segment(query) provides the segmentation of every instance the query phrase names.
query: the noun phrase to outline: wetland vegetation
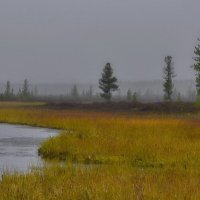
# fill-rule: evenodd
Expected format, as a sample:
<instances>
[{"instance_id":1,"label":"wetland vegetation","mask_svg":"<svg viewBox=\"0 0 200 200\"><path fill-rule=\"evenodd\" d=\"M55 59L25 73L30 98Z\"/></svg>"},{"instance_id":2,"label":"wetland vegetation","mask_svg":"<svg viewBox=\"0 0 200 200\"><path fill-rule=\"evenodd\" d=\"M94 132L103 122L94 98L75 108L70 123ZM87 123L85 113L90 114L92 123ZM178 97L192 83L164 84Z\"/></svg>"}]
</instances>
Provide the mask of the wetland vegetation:
<instances>
[{"instance_id":1,"label":"wetland vegetation","mask_svg":"<svg viewBox=\"0 0 200 200\"><path fill-rule=\"evenodd\" d=\"M39 150L40 155L45 159L54 161L51 166L46 166L42 168L34 169L29 173L25 174L4 172L0 184L0 199L4 200L15 199L23 199L21 200L34 199L40 200L47 199L113 199L199 199L200 195L199 185L200 147L200 115L189 113L171 113L171 114L151 112L138 112L109 110L101 111L98 109L73 109L50 106L47 106L43 103L1 103L0 108L0 122L16 124L24 124L34 126L60 129L60 134L45 141L41 146Z\"/></svg>"}]
</instances>

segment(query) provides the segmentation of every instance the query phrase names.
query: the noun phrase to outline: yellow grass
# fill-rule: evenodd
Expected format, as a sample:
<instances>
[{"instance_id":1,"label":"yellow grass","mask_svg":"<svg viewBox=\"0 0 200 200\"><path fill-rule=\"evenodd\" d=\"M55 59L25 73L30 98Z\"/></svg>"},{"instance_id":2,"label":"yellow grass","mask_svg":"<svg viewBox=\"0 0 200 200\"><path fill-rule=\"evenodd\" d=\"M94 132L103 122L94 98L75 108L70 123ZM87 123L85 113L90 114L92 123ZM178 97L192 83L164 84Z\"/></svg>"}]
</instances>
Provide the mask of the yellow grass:
<instances>
[{"instance_id":1,"label":"yellow grass","mask_svg":"<svg viewBox=\"0 0 200 200\"><path fill-rule=\"evenodd\" d=\"M64 166L47 167L41 170L33 170L30 174L22 175L18 174L12 175L8 174L4 174L0 186L0 199L48 199L139 199L200 199L200 195L199 182L200 174L198 170L200 165L200 124L199 115L194 115L177 116L149 114L146 116L127 114L71 110L55 110L31 105L31 107L14 106L5 108L0 107L0 122L17 123L44 127L61 129L61 134L44 142L40 148L40 153L43 157L48 159L65 160L68 164Z\"/></svg>"},{"instance_id":2,"label":"yellow grass","mask_svg":"<svg viewBox=\"0 0 200 200\"><path fill-rule=\"evenodd\" d=\"M166 199L164 200L173 199L199 199L200 197L199 184L200 172L191 170L166 169L162 170L159 169L143 170L126 166L97 166L85 168L86 167L75 167L66 165L68 166L60 167L57 166L43 169L42 173L37 171L24 175L16 174L11 176L6 174L3 176L3 180L0 184L0 199L11 200L15 199L24 200L30 199L39 200L50 200L54 199L63 200L69 200L73 199L88 200L88 199L95 200L121 200L125 199L129 200L154 199Z\"/></svg>"}]
</instances>

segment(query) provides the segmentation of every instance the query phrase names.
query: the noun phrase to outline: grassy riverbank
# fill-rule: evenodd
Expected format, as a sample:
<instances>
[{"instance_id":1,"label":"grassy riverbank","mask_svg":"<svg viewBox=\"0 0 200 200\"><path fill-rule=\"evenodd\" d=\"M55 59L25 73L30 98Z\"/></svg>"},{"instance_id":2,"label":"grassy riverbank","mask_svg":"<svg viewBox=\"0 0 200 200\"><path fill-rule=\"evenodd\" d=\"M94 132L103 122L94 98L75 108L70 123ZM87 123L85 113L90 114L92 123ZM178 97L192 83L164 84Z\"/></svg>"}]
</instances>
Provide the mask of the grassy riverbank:
<instances>
[{"instance_id":1,"label":"grassy riverbank","mask_svg":"<svg viewBox=\"0 0 200 200\"><path fill-rule=\"evenodd\" d=\"M48 167L41 170L34 170L29 174L24 175L16 174L12 175L4 174L0 185L0 199L25 199L48 199L114 199L200 199L199 178L200 174L198 170L200 163L200 116L198 113L194 114L156 114L154 113L136 114L128 112L103 112L91 110L63 109L50 108L37 104L25 106L21 105L14 105L11 103L6 106L0 105L0 122L12 123L61 129L61 134L44 142L40 148L39 153L46 159L63 160L67 162L66 166L62 166Z\"/></svg>"}]
</instances>

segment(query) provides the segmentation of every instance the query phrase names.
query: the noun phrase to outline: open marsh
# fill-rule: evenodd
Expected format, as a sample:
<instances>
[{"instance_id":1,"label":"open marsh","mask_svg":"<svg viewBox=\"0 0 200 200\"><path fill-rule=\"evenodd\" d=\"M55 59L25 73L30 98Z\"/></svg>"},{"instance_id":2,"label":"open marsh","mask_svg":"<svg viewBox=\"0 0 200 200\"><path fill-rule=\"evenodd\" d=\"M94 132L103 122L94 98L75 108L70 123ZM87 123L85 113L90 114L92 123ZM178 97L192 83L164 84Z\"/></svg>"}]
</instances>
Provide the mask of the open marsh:
<instances>
[{"instance_id":1,"label":"open marsh","mask_svg":"<svg viewBox=\"0 0 200 200\"><path fill-rule=\"evenodd\" d=\"M0 121L5 122L19 124L25 124L35 126L61 129L60 134L42 143L39 151L43 158L66 161L66 165L60 166L55 163L55 166L45 167L40 171L33 170L29 173L25 175L17 174L12 175L8 173L4 174L0 186L0 199L23 199L21 200L34 199L40 200L47 199L87 199L97 200L102 199L200 199L199 179L200 175L199 171L200 161L200 116L198 113L194 114L175 115L157 114L150 113L143 115L130 113L90 111L71 109L52 109L35 105L30 107L15 106L4 108L0 106ZM93 164L93 167L83 168L74 165L74 163L89 164Z\"/></svg>"}]
</instances>

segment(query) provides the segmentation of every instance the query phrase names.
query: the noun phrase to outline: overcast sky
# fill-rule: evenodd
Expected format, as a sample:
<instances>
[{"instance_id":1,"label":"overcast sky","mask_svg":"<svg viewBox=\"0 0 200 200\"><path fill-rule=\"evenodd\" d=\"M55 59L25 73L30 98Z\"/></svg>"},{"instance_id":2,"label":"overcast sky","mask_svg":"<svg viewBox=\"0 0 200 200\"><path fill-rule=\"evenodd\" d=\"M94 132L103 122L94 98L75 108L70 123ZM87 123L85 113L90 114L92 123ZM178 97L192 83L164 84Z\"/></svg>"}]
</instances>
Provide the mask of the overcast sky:
<instances>
[{"instance_id":1,"label":"overcast sky","mask_svg":"<svg viewBox=\"0 0 200 200\"><path fill-rule=\"evenodd\" d=\"M197 38L200 37L200 0L0 0L0 82L8 79L12 81L20 81L27 78L33 82L95 82L99 77L103 67L107 62L111 62L117 76L121 80L127 81L149 80L160 79L162 75L163 60L166 55L173 55L177 75L177 79L192 79L194 74L191 68L194 47L197 43Z\"/></svg>"}]
</instances>

